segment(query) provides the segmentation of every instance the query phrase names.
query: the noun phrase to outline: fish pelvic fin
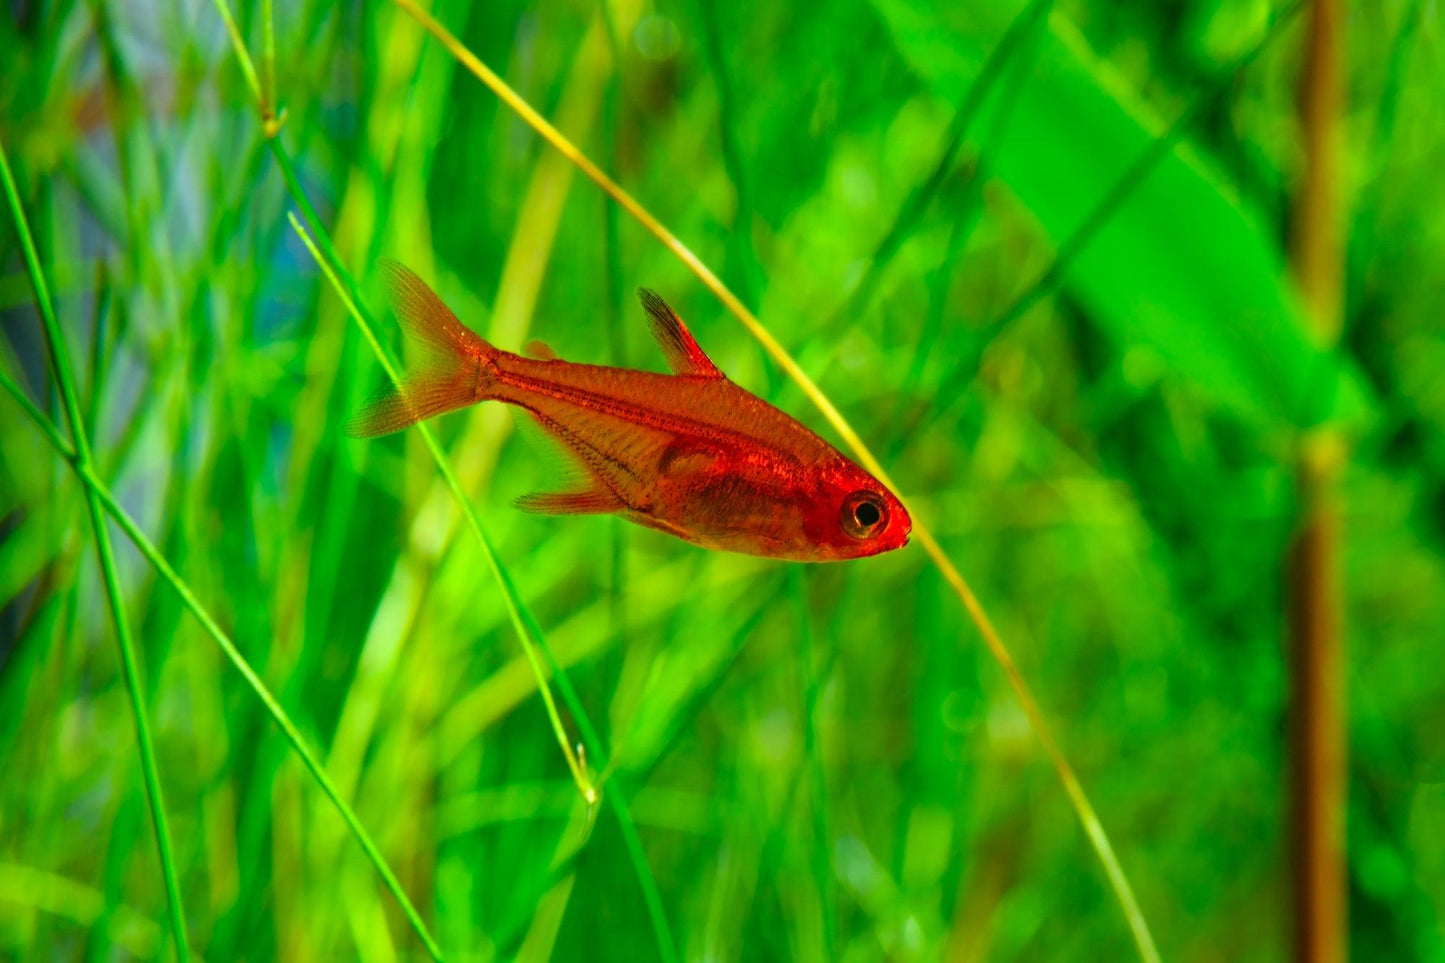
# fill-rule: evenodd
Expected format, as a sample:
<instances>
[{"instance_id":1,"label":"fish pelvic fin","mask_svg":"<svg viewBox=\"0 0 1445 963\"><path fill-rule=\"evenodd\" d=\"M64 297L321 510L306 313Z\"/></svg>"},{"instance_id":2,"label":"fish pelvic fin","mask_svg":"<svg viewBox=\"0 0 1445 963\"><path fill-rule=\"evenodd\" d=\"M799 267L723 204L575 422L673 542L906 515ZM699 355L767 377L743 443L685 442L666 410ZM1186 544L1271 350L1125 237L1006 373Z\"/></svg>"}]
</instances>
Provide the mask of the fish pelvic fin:
<instances>
[{"instance_id":1,"label":"fish pelvic fin","mask_svg":"<svg viewBox=\"0 0 1445 963\"><path fill-rule=\"evenodd\" d=\"M670 368L677 374L716 378L724 378L723 374L699 346L682 321L666 302L654 292L645 288L639 288L636 293L649 319L649 326L663 353Z\"/></svg>"},{"instance_id":2,"label":"fish pelvic fin","mask_svg":"<svg viewBox=\"0 0 1445 963\"><path fill-rule=\"evenodd\" d=\"M374 437L399 431L422 420L487 399L496 376L497 349L462 324L422 279L398 262L383 259L381 266L387 278L392 303L398 320L408 337L425 349L425 360L404 372L399 383L385 385L346 423L346 433L355 437Z\"/></svg>"}]
</instances>

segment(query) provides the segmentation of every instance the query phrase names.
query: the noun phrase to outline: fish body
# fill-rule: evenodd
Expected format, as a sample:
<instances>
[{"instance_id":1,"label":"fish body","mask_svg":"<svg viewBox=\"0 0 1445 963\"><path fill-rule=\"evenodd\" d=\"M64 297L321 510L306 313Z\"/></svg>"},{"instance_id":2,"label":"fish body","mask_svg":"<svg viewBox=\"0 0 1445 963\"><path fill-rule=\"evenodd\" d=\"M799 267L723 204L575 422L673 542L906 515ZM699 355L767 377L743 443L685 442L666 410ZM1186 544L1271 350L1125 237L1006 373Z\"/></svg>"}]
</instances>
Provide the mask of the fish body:
<instances>
[{"instance_id":1,"label":"fish body","mask_svg":"<svg viewBox=\"0 0 1445 963\"><path fill-rule=\"evenodd\" d=\"M434 358L362 410L348 430L366 437L396 431L424 418L490 399L523 408L577 459L586 481L574 490L523 496L518 503L523 509L551 514L612 513L708 548L803 561L841 560L877 554L905 545L912 524L900 500L876 479L798 421L727 379L704 354L675 313L656 294L639 292L673 375L563 361L547 352L530 358L496 348L462 325L421 280L400 265L385 261L399 318L412 336L431 348Z\"/></svg>"}]
</instances>

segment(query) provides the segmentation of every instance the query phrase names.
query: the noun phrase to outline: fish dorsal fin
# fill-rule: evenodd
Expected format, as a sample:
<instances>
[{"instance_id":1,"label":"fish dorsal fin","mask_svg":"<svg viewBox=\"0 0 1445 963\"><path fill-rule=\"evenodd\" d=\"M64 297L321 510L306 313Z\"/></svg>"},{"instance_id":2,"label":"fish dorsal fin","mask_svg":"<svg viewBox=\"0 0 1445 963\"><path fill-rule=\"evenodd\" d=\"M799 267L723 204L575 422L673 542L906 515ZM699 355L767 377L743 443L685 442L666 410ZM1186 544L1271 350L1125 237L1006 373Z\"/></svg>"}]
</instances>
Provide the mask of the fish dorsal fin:
<instances>
[{"instance_id":1,"label":"fish dorsal fin","mask_svg":"<svg viewBox=\"0 0 1445 963\"><path fill-rule=\"evenodd\" d=\"M645 288L638 288L638 297L649 318L649 326L661 349L669 366L676 374L716 378L725 377L698 345L679 317L659 295Z\"/></svg>"}]
</instances>

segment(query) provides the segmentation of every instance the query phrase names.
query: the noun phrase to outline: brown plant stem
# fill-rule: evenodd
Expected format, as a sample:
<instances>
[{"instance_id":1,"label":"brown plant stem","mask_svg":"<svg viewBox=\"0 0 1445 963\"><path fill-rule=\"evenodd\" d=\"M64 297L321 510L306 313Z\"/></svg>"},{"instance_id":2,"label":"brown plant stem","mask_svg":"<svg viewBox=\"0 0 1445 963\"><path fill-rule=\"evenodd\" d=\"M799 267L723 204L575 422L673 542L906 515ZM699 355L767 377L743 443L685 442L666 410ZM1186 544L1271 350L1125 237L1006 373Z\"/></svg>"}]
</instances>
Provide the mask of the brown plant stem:
<instances>
[{"instance_id":1,"label":"brown plant stem","mask_svg":"<svg viewBox=\"0 0 1445 963\"><path fill-rule=\"evenodd\" d=\"M1344 460L1345 444L1335 429L1326 428L1302 438L1296 457L1301 509L1300 526L1287 558L1289 651L1291 688L1290 868L1292 877L1294 958L1299 961L1334 963L1346 959L1344 824L1346 751L1339 549L1342 522L1334 491ZM1339 189L1342 58L1341 7L1339 0L1311 0L1299 100L1305 165L1292 223L1290 258L1312 332L1321 346L1332 347L1340 335L1342 291L1342 221Z\"/></svg>"}]
</instances>

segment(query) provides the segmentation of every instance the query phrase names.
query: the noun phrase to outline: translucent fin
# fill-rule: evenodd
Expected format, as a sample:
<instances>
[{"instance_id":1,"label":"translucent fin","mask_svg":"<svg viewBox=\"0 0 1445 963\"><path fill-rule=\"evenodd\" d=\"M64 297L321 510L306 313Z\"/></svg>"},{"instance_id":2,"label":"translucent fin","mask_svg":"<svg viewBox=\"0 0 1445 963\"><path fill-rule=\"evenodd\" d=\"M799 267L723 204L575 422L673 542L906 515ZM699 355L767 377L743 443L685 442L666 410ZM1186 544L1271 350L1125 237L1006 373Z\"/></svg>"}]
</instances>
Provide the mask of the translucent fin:
<instances>
[{"instance_id":1,"label":"translucent fin","mask_svg":"<svg viewBox=\"0 0 1445 963\"><path fill-rule=\"evenodd\" d=\"M519 509L533 513L554 515L563 514L590 514L613 513L625 507L622 501L605 488L597 487L585 491L552 493L533 493L521 496L514 501Z\"/></svg>"},{"instance_id":2,"label":"translucent fin","mask_svg":"<svg viewBox=\"0 0 1445 963\"><path fill-rule=\"evenodd\" d=\"M522 510L542 514L578 514L611 513L624 509L623 502L601 482L581 453L569 442L565 430L524 409L511 408L518 435L537 454L556 483L564 491L526 494L514 499L514 504Z\"/></svg>"},{"instance_id":3,"label":"translucent fin","mask_svg":"<svg viewBox=\"0 0 1445 963\"><path fill-rule=\"evenodd\" d=\"M649 316L649 326L663 353L669 366L676 374L720 378L725 377L698 345L679 317L659 295L645 288L639 288L637 292L640 301Z\"/></svg>"},{"instance_id":4,"label":"translucent fin","mask_svg":"<svg viewBox=\"0 0 1445 963\"><path fill-rule=\"evenodd\" d=\"M536 360L547 361L559 360L558 354L548 345L540 340L529 340L524 346L523 354Z\"/></svg>"},{"instance_id":5,"label":"translucent fin","mask_svg":"<svg viewBox=\"0 0 1445 963\"><path fill-rule=\"evenodd\" d=\"M543 476L554 480L555 487L567 490L581 490L594 486L594 476L578 453L563 440L544 426L535 414L524 408L508 406L507 410L511 418L517 436L541 464Z\"/></svg>"},{"instance_id":6,"label":"translucent fin","mask_svg":"<svg viewBox=\"0 0 1445 963\"><path fill-rule=\"evenodd\" d=\"M386 276L391 302L398 321L412 340L444 356L496 353L480 336L464 326L426 283L407 267L393 260L383 258L378 264Z\"/></svg>"},{"instance_id":7,"label":"translucent fin","mask_svg":"<svg viewBox=\"0 0 1445 963\"><path fill-rule=\"evenodd\" d=\"M345 425L345 434L360 438L374 437L397 432L428 418L472 404L478 400L477 388L480 359L473 359L470 373L463 366L447 367L432 365L407 371L400 388L388 383L382 386Z\"/></svg>"},{"instance_id":8,"label":"translucent fin","mask_svg":"<svg viewBox=\"0 0 1445 963\"><path fill-rule=\"evenodd\" d=\"M497 351L478 335L466 328L419 277L396 261L381 261L381 267L386 273L397 318L410 338L427 349L428 358L403 374L401 386L385 385L346 423L345 432L355 437L372 437L399 431L419 421L484 400L490 387Z\"/></svg>"}]
</instances>

